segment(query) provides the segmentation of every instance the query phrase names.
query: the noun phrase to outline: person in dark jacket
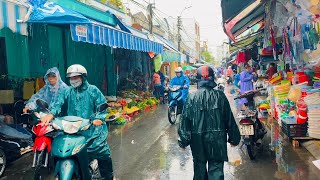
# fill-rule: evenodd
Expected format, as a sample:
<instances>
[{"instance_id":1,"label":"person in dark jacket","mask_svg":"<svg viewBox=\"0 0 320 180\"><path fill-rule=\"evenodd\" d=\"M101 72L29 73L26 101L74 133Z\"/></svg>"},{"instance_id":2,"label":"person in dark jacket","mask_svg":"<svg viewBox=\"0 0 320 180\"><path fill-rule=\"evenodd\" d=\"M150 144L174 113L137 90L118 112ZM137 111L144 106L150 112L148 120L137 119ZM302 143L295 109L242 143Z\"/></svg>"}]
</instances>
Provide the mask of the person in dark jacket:
<instances>
[{"instance_id":1,"label":"person in dark jacket","mask_svg":"<svg viewBox=\"0 0 320 180\"><path fill-rule=\"evenodd\" d=\"M269 80L272 79L273 75L277 73L277 68L275 64L276 63L270 63L268 70L266 71L266 75L267 75Z\"/></svg>"},{"instance_id":2,"label":"person in dark jacket","mask_svg":"<svg viewBox=\"0 0 320 180\"><path fill-rule=\"evenodd\" d=\"M214 70L208 66L203 66L198 69L197 75L198 83L198 91L189 95L183 111L180 126L178 132L180 138L178 141L180 147L184 149L190 145L193 157L194 165L194 180L220 180L224 179L224 174L223 169L224 165L224 161L228 161L227 150L227 142L234 146L238 145L241 139L239 130L230 107L228 100L223 92L215 89L216 84L214 81ZM208 171L206 166L208 162Z\"/></svg>"}]
</instances>

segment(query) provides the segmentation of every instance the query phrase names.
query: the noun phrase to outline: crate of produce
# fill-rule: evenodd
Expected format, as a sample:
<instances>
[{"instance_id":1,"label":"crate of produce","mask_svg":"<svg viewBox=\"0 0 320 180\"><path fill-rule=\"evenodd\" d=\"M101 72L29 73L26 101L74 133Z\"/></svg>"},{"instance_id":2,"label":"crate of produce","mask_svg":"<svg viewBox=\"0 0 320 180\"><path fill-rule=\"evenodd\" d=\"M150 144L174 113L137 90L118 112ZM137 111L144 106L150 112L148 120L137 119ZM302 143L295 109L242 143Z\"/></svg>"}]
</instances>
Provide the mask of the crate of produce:
<instances>
[{"instance_id":1,"label":"crate of produce","mask_svg":"<svg viewBox=\"0 0 320 180\"><path fill-rule=\"evenodd\" d=\"M288 136L289 138L296 137L305 137L307 134L307 123L303 124L287 124L287 123L282 121L282 127L281 127L284 134Z\"/></svg>"}]
</instances>

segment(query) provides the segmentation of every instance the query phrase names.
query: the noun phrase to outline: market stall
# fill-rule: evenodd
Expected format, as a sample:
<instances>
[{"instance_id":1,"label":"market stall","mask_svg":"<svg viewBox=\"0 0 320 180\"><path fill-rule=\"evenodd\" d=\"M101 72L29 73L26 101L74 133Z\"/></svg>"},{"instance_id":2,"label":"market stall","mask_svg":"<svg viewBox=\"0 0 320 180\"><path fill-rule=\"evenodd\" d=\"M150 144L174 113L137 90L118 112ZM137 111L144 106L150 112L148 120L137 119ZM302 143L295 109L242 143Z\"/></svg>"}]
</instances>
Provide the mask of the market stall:
<instances>
[{"instance_id":1,"label":"market stall","mask_svg":"<svg viewBox=\"0 0 320 180\"><path fill-rule=\"evenodd\" d=\"M260 68L256 73L261 76L267 75L267 68L271 66L275 66L276 72L271 74L265 82L268 88L269 98L258 103L260 110L268 110L269 114L273 116L281 127L281 131L289 138L304 138L306 137L320 139L320 104L319 100L320 94L320 25L320 12L318 7L320 4L319 0L304 0L298 1L280 0L278 1L264 1L254 7L249 6L245 9L248 16L241 18L239 13L237 21L231 30L227 28L226 33L235 41L230 45L230 49L236 56L236 63L241 67L245 62ZM264 17L257 22L254 18L248 18L257 12ZM249 24L250 33L238 33ZM253 28L259 26L258 30ZM228 21L224 26L228 25ZM246 22L241 24L240 22Z\"/></svg>"},{"instance_id":2,"label":"market stall","mask_svg":"<svg viewBox=\"0 0 320 180\"><path fill-rule=\"evenodd\" d=\"M106 118L107 121L111 121L116 125L122 125L126 123L127 121L131 121L133 117L137 116L140 113L148 112L149 111L156 108L158 103L160 103L160 101L154 98L151 93L142 91L133 90L129 91L122 91L119 97L105 97L108 102L108 114Z\"/></svg>"}]
</instances>

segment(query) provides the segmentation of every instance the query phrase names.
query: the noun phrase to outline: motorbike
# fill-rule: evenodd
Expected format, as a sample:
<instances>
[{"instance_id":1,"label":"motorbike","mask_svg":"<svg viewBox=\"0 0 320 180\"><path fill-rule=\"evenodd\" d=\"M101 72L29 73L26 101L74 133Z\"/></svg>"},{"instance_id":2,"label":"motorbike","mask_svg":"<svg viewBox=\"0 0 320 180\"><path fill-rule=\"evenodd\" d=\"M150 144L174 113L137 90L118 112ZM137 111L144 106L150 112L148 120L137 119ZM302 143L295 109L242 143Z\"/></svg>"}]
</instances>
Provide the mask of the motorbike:
<instances>
[{"instance_id":1,"label":"motorbike","mask_svg":"<svg viewBox=\"0 0 320 180\"><path fill-rule=\"evenodd\" d=\"M217 89L224 92L225 86L224 87L225 81L221 76L220 78L218 78L216 82L217 82Z\"/></svg>"},{"instance_id":2,"label":"motorbike","mask_svg":"<svg viewBox=\"0 0 320 180\"><path fill-rule=\"evenodd\" d=\"M5 133L7 132L0 132L0 177L2 176L8 164L13 162L20 158L25 154L31 151L29 139L23 139L18 137L10 136L12 135ZM2 125L7 126L3 124L0 124L0 128ZM8 127L3 127L6 128Z\"/></svg>"},{"instance_id":3,"label":"motorbike","mask_svg":"<svg viewBox=\"0 0 320 180\"><path fill-rule=\"evenodd\" d=\"M171 86L173 87L169 87L169 98L168 113L168 117L169 121L172 125L176 123L177 117L178 115L182 113L183 106L183 102L182 95L183 86Z\"/></svg>"},{"instance_id":4,"label":"motorbike","mask_svg":"<svg viewBox=\"0 0 320 180\"><path fill-rule=\"evenodd\" d=\"M70 180L74 178L77 179L87 180L88 179L99 179L99 174L98 161L96 160L89 161L88 153L87 152L87 148L93 143L96 138L87 138L82 134L90 128L92 124L90 119L93 118L97 113L107 110L108 104L103 104L97 108L97 112L90 117L92 118L88 119L84 119L80 117L72 116L66 116L59 118L55 118L51 123L52 127L59 132L52 142L52 157L54 161L55 168L54 172L54 176L59 180Z\"/></svg>"},{"instance_id":5,"label":"motorbike","mask_svg":"<svg viewBox=\"0 0 320 180\"><path fill-rule=\"evenodd\" d=\"M33 179L36 180L40 180L44 179L45 175L50 173L51 168L49 164L52 142L53 133L54 129L49 125L44 125L44 124L40 122L40 119L49 113L48 106L48 105L45 101L38 99L36 102L37 106L40 107L39 112L34 111L30 110L26 113L29 114L34 114L37 118L38 119L38 123L32 127L32 131L35 136L34 140L33 153L34 151L33 162L32 167L34 168L34 172Z\"/></svg>"},{"instance_id":6,"label":"motorbike","mask_svg":"<svg viewBox=\"0 0 320 180\"><path fill-rule=\"evenodd\" d=\"M241 147L246 144L248 154L251 160L255 160L257 153L259 149L262 149L262 140L266 132L265 128L258 118L258 112L255 107L254 96L261 91L266 90L264 89L260 89L258 90L250 91L243 94L235 98L235 100L238 99L246 98L248 102L244 104L244 109L240 111L237 115L237 119L240 119L239 126L240 134L242 137L242 145Z\"/></svg>"},{"instance_id":7,"label":"motorbike","mask_svg":"<svg viewBox=\"0 0 320 180\"><path fill-rule=\"evenodd\" d=\"M228 86L229 84L233 84L233 80L231 76L228 76L226 79L227 81Z\"/></svg>"}]
</instances>

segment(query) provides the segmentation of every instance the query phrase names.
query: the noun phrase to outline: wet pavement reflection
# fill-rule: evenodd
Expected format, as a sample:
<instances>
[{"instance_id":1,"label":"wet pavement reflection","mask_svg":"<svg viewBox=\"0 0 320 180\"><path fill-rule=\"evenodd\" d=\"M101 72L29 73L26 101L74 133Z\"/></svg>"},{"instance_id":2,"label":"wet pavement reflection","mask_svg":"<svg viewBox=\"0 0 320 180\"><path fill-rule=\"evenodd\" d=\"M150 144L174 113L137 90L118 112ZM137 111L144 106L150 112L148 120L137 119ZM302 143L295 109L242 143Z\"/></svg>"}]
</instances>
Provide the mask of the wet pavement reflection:
<instances>
[{"instance_id":1,"label":"wet pavement reflection","mask_svg":"<svg viewBox=\"0 0 320 180\"><path fill-rule=\"evenodd\" d=\"M189 180L193 179L193 162L191 152L189 147L184 151L180 149L177 143L178 136L177 131L178 125L170 125L167 119L167 109L165 105L160 105L157 109L150 112L142 114L137 118L123 126L111 126L108 140L111 150L115 173L118 180ZM225 179L230 180L268 180L272 179L291 180L315 180L320 179L320 171L311 162L316 159L304 148L294 148L291 144L281 133L276 121L271 119L267 119L263 121L269 131L263 141L264 146L263 151L259 153L255 161L250 160L245 146L237 150L241 157L241 164L235 167L228 163L225 163ZM31 179L32 171L31 166L32 158L31 154L24 157L10 166L2 179ZM227 95L234 113L237 111L237 106L233 99L233 95ZM227 87L226 91L229 91Z\"/></svg>"}]
</instances>

